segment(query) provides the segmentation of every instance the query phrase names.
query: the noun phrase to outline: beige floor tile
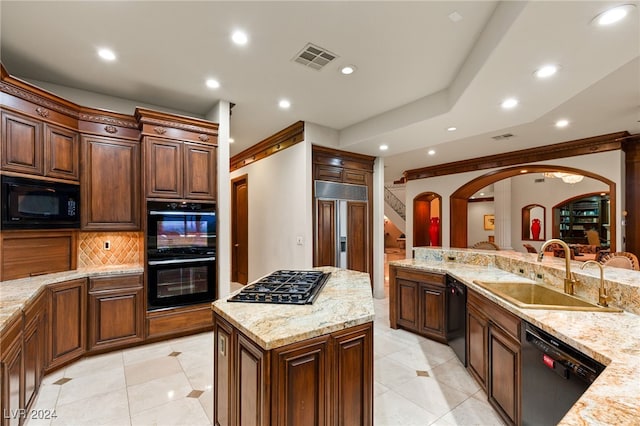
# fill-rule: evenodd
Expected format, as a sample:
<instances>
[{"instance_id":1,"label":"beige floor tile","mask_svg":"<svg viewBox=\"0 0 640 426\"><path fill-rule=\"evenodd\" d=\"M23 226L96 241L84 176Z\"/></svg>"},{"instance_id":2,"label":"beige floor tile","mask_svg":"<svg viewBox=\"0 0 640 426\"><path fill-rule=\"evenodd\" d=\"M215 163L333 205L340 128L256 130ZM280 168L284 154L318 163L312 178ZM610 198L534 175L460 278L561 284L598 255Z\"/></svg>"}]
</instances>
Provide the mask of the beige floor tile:
<instances>
[{"instance_id":1,"label":"beige floor tile","mask_svg":"<svg viewBox=\"0 0 640 426\"><path fill-rule=\"evenodd\" d=\"M132 415L131 420L132 426L147 426L151 425L158 426L209 426L211 423L198 399L192 398L185 398L183 397L160 406Z\"/></svg>"},{"instance_id":2,"label":"beige floor tile","mask_svg":"<svg viewBox=\"0 0 640 426\"><path fill-rule=\"evenodd\" d=\"M437 416L427 411L391 390L378 396L374 403L374 424L377 426L424 426L429 425L438 418Z\"/></svg>"},{"instance_id":3,"label":"beige floor tile","mask_svg":"<svg viewBox=\"0 0 640 426\"><path fill-rule=\"evenodd\" d=\"M404 351L407 347L407 343L400 341L390 334L377 334L374 338L374 358L376 359L384 357L398 351Z\"/></svg>"},{"instance_id":4,"label":"beige floor tile","mask_svg":"<svg viewBox=\"0 0 640 426\"><path fill-rule=\"evenodd\" d=\"M65 377L78 377L84 375L92 374L98 371L102 371L114 369L121 369L124 367L122 352L117 350L116 352L93 356L85 358L73 363L66 367L64 373Z\"/></svg>"},{"instance_id":5,"label":"beige floor tile","mask_svg":"<svg viewBox=\"0 0 640 426\"><path fill-rule=\"evenodd\" d=\"M169 355L173 350L169 342L167 341L137 347L123 351L123 356L124 364L127 365L136 363Z\"/></svg>"},{"instance_id":6,"label":"beige floor tile","mask_svg":"<svg viewBox=\"0 0 640 426\"><path fill-rule=\"evenodd\" d=\"M487 401L483 402L475 398L469 398L456 407L450 412L441 417L442 420L453 425L461 425L502 426L505 424L489 404Z\"/></svg>"},{"instance_id":7,"label":"beige floor tile","mask_svg":"<svg viewBox=\"0 0 640 426\"><path fill-rule=\"evenodd\" d=\"M204 410L210 422L213 423L213 414L214 396L213 392L210 388L202 394L198 399Z\"/></svg>"},{"instance_id":8,"label":"beige floor tile","mask_svg":"<svg viewBox=\"0 0 640 426\"><path fill-rule=\"evenodd\" d=\"M404 365L413 370L431 370L451 358L451 354L447 357L441 353L434 351L429 351L429 349L421 346L409 347L406 350L395 352L386 357Z\"/></svg>"},{"instance_id":9,"label":"beige floor tile","mask_svg":"<svg viewBox=\"0 0 640 426\"><path fill-rule=\"evenodd\" d=\"M390 390L391 389L384 385L376 381L374 381L374 398Z\"/></svg>"},{"instance_id":10,"label":"beige floor tile","mask_svg":"<svg viewBox=\"0 0 640 426\"><path fill-rule=\"evenodd\" d=\"M454 357L448 361L435 367L430 373L433 377L441 383L445 384L461 391L470 396L477 392L480 388L476 381L472 378L458 359Z\"/></svg>"},{"instance_id":11,"label":"beige floor tile","mask_svg":"<svg viewBox=\"0 0 640 426\"><path fill-rule=\"evenodd\" d=\"M392 360L387 357L385 357L374 360L374 380L383 385L392 388L397 385L404 383L416 377L416 371L404 365Z\"/></svg>"},{"instance_id":12,"label":"beige floor tile","mask_svg":"<svg viewBox=\"0 0 640 426\"><path fill-rule=\"evenodd\" d=\"M60 426L64 425L75 426L111 426L120 425L125 426L130 424L130 419L128 405L126 388L118 390L113 390L69 403L60 405L56 407L58 417L51 422L52 426Z\"/></svg>"},{"instance_id":13,"label":"beige floor tile","mask_svg":"<svg viewBox=\"0 0 640 426\"><path fill-rule=\"evenodd\" d=\"M74 377L66 383L60 386L60 392L57 403L63 405L82 400L109 392L115 392L120 390L124 390L126 386L123 367L119 367L104 371L100 371L90 374Z\"/></svg>"},{"instance_id":14,"label":"beige floor tile","mask_svg":"<svg viewBox=\"0 0 640 426\"><path fill-rule=\"evenodd\" d=\"M161 406L173 401L185 398L193 389L183 372L162 377L136 385L127 387L129 405L132 416L136 415L146 410Z\"/></svg>"},{"instance_id":15,"label":"beige floor tile","mask_svg":"<svg viewBox=\"0 0 640 426\"><path fill-rule=\"evenodd\" d=\"M163 377L183 372L182 368L176 357L166 355L161 357L147 360L133 364L126 365L124 368L127 386L131 386L157 379Z\"/></svg>"},{"instance_id":16,"label":"beige floor tile","mask_svg":"<svg viewBox=\"0 0 640 426\"><path fill-rule=\"evenodd\" d=\"M447 413L464 401L469 398L468 394L462 392L456 389L440 383L432 377L416 377L393 388L394 391L422 408L439 417Z\"/></svg>"}]
</instances>

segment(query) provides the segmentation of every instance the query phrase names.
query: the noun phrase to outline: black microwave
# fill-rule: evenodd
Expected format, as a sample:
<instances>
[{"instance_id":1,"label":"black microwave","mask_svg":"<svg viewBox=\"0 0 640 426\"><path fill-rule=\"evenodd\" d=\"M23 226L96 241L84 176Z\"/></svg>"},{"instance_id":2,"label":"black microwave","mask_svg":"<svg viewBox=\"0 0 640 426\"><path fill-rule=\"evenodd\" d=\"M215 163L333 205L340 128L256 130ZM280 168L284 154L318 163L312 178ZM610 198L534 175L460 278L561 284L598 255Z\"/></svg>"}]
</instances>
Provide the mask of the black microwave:
<instances>
[{"instance_id":1,"label":"black microwave","mask_svg":"<svg viewBox=\"0 0 640 426\"><path fill-rule=\"evenodd\" d=\"M80 228L80 189L78 185L23 178L3 175L1 179L2 223L2 229L47 229Z\"/></svg>"}]
</instances>

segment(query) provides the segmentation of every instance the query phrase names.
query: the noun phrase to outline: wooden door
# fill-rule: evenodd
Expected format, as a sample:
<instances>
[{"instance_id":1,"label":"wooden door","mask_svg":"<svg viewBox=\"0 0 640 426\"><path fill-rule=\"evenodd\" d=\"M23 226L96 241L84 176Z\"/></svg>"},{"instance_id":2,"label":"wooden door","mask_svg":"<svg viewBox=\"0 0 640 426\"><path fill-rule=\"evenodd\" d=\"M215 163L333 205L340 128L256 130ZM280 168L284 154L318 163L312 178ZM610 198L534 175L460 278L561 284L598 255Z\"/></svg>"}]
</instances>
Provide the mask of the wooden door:
<instances>
[{"instance_id":1,"label":"wooden door","mask_svg":"<svg viewBox=\"0 0 640 426\"><path fill-rule=\"evenodd\" d=\"M488 354L487 342L488 344L488 321L481 313L468 304L467 307L467 352L468 370L486 392L487 386Z\"/></svg>"},{"instance_id":2,"label":"wooden door","mask_svg":"<svg viewBox=\"0 0 640 426\"><path fill-rule=\"evenodd\" d=\"M348 201L347 206L347 269L364 272L369 272L368 263L368 217L367 202L360 202Z\"/></svg>"},{"instance_id":3,"label":"wooden door","mask_svg":"<svg viewBox=\"0 0 640 426\"><path fill-rule=\"evenodd\" d=\"M444 288L440 288L432 285L420 285L419 293L420 299L419 307L420 325L420 332L424 334L443 339L445 338L445 331L444 327L445 317L445 299Z\"/></svg>"},{"instance_id":4,"label":"wooden door","mask_svg":"<svg viewBox=\"0 0 640 426\"><path fill-rule=\"evenodd\" d=\"M237 405L235 409L235 420L230 423L236 425L269 425L269 412L267 403L269 390L269 358L263 350L247 338L237 333L235 355L236 359L234 399Z\"/></svg>"},{"instance_id":5,"label":"wooden door","mask_svg":"<svg viewBox=\"0 0 640 426\"><path fill-rule=\"evenodd\" d=\"M141 342L144 338L143 332L144 322L144 309L143 305L144 293L142 287L127 289L123 289L91 293L89 295L89 350L124 346L137 342Z\"/></svg>"},{"instance_id":6,"label":"wooden door","mask_svg":"<svg viewBox=\"0 0 640 426\"><path fill-rule=\"evenodd\" d=\"M78 133L61 127L45 124L44 141L44 155L45 163L44 172L46 176L77 181L78 181L80 176L79 157L79 152L80 142Z\"/></svg>"},{"instance_id":7,"label":"wooden door","mask_svg":"<svg viewBox=\"0 0 640 426\"><path fill-rule=\"evenodd\" d=\"M316 258L313 266L336 266L336 202L332 200L327 200L317 199L317 208L316 251Z\"/></svg>"},{"instance_id":8,"label":"wooden door","mask_svg":"<svg viewBox=\"0 0 640 426\"><path fill-rule=\"evenodd\" d=\"M411 330L418 331L418 286L417 282L403 279L396 277L397 295L397 324Z\"/></svg>"},{"instance_id":9,"label":"wooden door","mask_svg":"<svg viewBox=\"0 0 640 426\"><path fill-rule=\"evenodd\" d=\"M183 173L183 151L182 142L150 137L145 137L145 157L146 195L150 198L183 198L184 190L183 182L184 178Z\"/></svg>"},{"instance_id":10,"label":"wooden door","mask_svg":"<svg viewBox=\"0 0 640 426\"><path fill-rule=\"evenodd\" d=\"M232 272L231 277L232 281L247 285L248 279L248 175L243 176L232 180Z\"/></svg>"},{"instance_id":11,"label":"wooden door","mask_svg":"<svg viewBox=\"0 0 640 426\"><path fill-rule=\"evenodd\" d=\"M83 230L138 230L140 226L140 161L139 142L105 137L91 136L82 136L83 164L81 180L82 198L81 218Z\"/></svg>"},{"instance_id":12,"label":"wooden door","mask_svg":"<svg viewBox=\"0 0 640 426\"><path fill-rule=\"evenodd\" d=\"M217 191L216 184L216 147L213 146L184 142L184 198L190 199L207 200L215 200Z\"/></svg>"},{"instance_id":13,"label":"wooden door","mask_svg":"<svg viewBox=\"0 0 640 426\"><path fill-rule=\"evenodd\" d=\"M24 405L27 410L34 401L38 391L44 372L46 360L46 337L47 295L46 291L43 291L34 302L27 307L24 314L24 324L25 324L23 349L24 353Z\"/></svg>"},{"instance_id":14,"label":"wooden door","mask_svg":"<svg viewBox=\"0 0 640 426\"><path fill-rule=\"evenodd\" d=\"M5 426L18 426L22 417L19 410L24 408L24 383L22 347L22 318L19 317L4 328L0 337L2 343L0 346L0 405L2 414L0 417L0 425Z\"/></svg>"},{"instance_id":15,"label":"wooden door","mask_svg":"<svg viewBox=\"0 0 640 426\"><path fill-rule=\"evenodd\" d=\"M214 380L213 384L214 402L213 415L214 419L213 423L218 426L231 426L233 419L233 386L232 386L234 370L233 369L234 364L233 362L234 356L232 352L234 346L232 342L232 334L233 330L231 325L222 319L216 314L214 314Z\"/></svg>"},{"instance_id":16,"label":"wooden door","mask_svg":"<svg viewBox=\"0 0 640 426\"><path fill-rule=\"evenodd\" d=\"M50 318L49 325L48 360L48 368L54 368L80 356L85 352L86 332L86 279L78 279L50 286L49 308Z\"/></svg>"},{"instance_id":17,"label":"wooden door","mask_svg":"<svg viewBox=\"0 0 640 426\"><path fill-rule=\"evenodd\" d=\"M489 329L489 378L488 395L489 401L508 424L520 424L520 357L521 351L519 342L510 337L496 326L491 325Z\"/></svg>"},{"instance_id":18,"label":"wooden door","mask_svg":"<svg viewBox=\"0 0 640 426\"><path fill-rule=\"evenodd\" d=\"M2 170L39 175L44 175L44 166L43 157L44 153L42 135L42 123L36 120L3 111L1 116L2 122L2 134L1 138L2 148L1 159Z\"/></svg>"}]
</instances>

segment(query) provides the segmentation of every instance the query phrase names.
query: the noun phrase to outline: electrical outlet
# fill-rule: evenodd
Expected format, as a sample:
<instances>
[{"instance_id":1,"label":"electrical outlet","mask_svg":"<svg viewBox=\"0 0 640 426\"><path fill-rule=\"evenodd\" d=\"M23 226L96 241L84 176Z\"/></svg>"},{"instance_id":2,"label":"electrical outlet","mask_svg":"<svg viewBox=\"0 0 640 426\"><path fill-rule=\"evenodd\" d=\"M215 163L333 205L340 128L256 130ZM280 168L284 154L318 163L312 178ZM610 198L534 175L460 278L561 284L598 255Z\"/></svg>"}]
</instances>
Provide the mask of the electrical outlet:
<instances>
[{"instance_id":1,"label":"electrical outlet","mask_svg":"<svg viewBox=\"0 0 640 426\"><path fill-rule=\"evenodd\" d=\"M107 251L111 249L111 244L109 240L105 240L103 246L104 250L108 250Z\"/></svg>"},{"instance_id":2,"label":"electrical outlet","mask_svg":"<svg viewBox=\"0 0 640 426\"><path fill-rule=\"evenodd\" d=\"M522 268L520 268L519 271L520 274L524 274L524 269Z\"/></svg>"},{"instance_id":3,"label":"electrical outlet","mask_svg":"<svg viewBox=\"0 0 640 426\"><path fill-rule=\"evenodd\" d=\"M539 273L535 275L537 276L536 277L541 280L543 279L543 274Z\"/></svg>"},{"instance_id":4,"label":"electrical outlet","mask_svg":"<svg viewBox=\"0 0 640 426\"><path fill-rule=\"evenodd\" d=\"M457 259L453 256L448 256L447 259L447 261L454 261Z\"/></svg>"},{"instance_id":5,"label":"electrical outlet","mask_svg":"<svg viewBox=\"0 0 640 426\"><path fill-rule=\"evenodd\" d=\"M303 245L303 237L301 236L297 236L296 239L296 244L299 245Z\"/></svg>"}]
</instances>

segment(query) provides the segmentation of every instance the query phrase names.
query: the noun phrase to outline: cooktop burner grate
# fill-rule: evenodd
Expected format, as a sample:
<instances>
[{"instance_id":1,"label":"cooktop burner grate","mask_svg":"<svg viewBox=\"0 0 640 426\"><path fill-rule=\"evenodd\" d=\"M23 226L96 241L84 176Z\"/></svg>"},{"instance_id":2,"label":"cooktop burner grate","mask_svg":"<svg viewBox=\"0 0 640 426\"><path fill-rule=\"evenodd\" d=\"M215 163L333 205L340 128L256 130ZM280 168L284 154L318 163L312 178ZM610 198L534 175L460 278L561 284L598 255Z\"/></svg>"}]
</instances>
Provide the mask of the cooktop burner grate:
<instances>
[{"instance_id":1,"label":"cooktop burner grate","mask_svg":"<svg viewBox=\"0 0 640 426\"><path fill-rule=\"evenodd\" d=\"M320 271L305 271L279 270L255 282L244 287L240 292L228 299L231 302L246 302L280 304L312 304L329 277L331 273L324 273Z\"/></svg>"}]
</instances>

